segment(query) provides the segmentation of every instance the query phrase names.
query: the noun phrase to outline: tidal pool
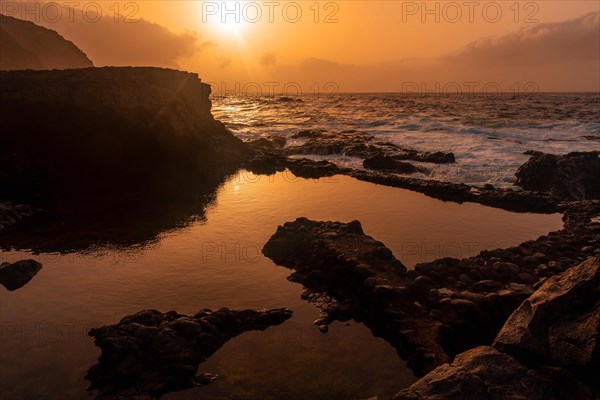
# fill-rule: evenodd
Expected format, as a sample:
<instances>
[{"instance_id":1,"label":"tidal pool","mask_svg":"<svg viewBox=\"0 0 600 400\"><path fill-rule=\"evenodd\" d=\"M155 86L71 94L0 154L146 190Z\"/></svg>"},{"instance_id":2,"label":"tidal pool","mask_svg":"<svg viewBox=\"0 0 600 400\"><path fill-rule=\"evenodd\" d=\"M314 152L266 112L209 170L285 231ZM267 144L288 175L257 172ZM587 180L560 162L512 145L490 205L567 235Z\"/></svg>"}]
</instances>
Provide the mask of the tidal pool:
<instances>
[{"instance_id":1,"label":"tidal pool","mask_svg":"<svg viewBox=\"0 0 600 400\"><path fill-rule=\"evenodd\" d=\"M43 269L25 286L11 293L0 287L1 340L0 345L0 399L76 399L89 398L85 373L96 361L99 351L87 335L88 328L115 323L124 316L144 309L173 310L183 313L194 313L200 309L228 307L233 309L291 307L294 317L285 323L262 332L249 332L230 341L199 367L199 371L219 374L219 378L211 385L165 395L164 399L356 399L377 396L384 398L411 384L415 379L393 348L360 323L334 323L327 334L320 333L312 323L319 313L317 307L301 300L302 286L286 280L290 270L275 265L261 254L261 248L279 225L301 216L316 220L361 221L365 233L383 242L410 268L419 263L442 257L469 257L484 249L512 246L563 227L560 215L520 214L469 203L463 204L447 203L405 190L375 185L343 176L310 180L296 178L289 171L269 176L258 176L242 171L227 179L209 199L198 199L196 211L185 214L184 223L161 231L148 240L116 246L106 243L95 244L84 250L73 251L65 238L65 251L41 252L21 248L1 251L0 261L13 262L23 258L33 258L43 263ZM41 230L35 240L44 249L44 240L52 241L55 249L57 236ZM123 233L134 228L126 220L119 228ZM157 216L147 215L149 223Z\"/></svg>"}]
</instances>

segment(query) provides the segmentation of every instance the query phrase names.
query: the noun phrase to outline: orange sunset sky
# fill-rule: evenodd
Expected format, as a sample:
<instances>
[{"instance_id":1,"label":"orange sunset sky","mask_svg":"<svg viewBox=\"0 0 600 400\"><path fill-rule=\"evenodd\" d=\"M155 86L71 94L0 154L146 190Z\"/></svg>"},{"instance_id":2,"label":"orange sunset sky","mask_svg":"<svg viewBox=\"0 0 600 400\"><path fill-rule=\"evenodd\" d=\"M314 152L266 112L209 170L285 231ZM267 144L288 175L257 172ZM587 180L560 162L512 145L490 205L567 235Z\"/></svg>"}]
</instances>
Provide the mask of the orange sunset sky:
<instances>
[{"instance_id":1,"label":"orange sunset sky","mask_svg":"<svg viewBox=\"0 0 600 400\"><path fill-rule=\"evenodd\" d=\"M332 81L338 91L411 91L418 87L428 89L467 90L493 86L507 92L516 90L567 91L600 91L600 1L457 1L453 2L357 1L316 2L312 1L226 1L206 2L198 1L76 2L58 2L49 4L9 2L2 0L2 13L33 21L57 31L83 49L96 65L152 65L183 69L198 72L204 81L211 82L218 93L220 88L232 90L254 81L266 91L271 87L280 88L292 82L304 92L330 90ZM61 8L61 15L57 14L57 3ZM226 6L230 14L223 15Z\"/></svg>"}]
</instances>

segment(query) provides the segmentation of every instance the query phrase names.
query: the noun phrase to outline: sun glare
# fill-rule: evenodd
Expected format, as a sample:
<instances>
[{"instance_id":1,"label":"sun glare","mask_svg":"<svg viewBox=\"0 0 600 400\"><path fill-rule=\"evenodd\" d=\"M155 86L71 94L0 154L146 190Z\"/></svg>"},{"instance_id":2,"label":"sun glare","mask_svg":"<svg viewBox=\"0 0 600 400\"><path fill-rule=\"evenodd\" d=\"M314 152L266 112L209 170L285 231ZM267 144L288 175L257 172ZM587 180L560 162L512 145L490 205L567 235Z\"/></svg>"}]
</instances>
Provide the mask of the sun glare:
<instances>
[{"instance_id":1,"label":"sun glare","mask_svg":"<svg viewBox=\"0 0 600 400\"><path fill-rule=\"evenodd\" d=\"M241 33L242 22L236 22L233 18L223 21L217 21L216 24L218 28L221 32L232 34L239 36Z\"/></svg>"}]
</instances>

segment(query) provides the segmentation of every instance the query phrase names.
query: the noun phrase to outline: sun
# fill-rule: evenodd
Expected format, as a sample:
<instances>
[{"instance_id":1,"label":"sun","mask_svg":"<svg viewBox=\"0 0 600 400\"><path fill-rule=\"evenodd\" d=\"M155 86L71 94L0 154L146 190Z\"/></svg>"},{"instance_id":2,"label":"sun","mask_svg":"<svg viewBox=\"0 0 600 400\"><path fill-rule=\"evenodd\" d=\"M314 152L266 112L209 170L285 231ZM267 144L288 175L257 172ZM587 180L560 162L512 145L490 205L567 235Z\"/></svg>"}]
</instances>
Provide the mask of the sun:
<instances>
[{"instance_id":1,"label":"sun","mask_svg":"<svg viewBox=\"0 0 600 400\"><path fill-rule=\"evenodd\" d=\"M217 27L221 32L235 35L240 37L242 29L242 22L236 22L234 18L222 20L215 22Z\"/></svg>"}]
</instances>

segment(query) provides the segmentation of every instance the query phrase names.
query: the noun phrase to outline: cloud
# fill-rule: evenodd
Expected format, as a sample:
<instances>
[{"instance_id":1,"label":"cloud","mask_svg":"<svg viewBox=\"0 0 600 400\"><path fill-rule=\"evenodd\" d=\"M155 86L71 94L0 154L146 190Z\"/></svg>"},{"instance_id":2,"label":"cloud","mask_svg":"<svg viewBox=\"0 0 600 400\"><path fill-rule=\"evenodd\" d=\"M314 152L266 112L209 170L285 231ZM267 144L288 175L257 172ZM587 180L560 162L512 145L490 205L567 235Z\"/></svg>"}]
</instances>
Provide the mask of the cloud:
<instances>
[{"instance_id":1,"label":"cloud","mask_svg":"<svg viewBox=\"0 0 600 400\"><path fill-rule=\"evenodd\" d=\"M594 61L600 59L600 11L587 14L575 19L557 23L536 24L513 33L498 37L483 38L469 44L456 53L446 56L446 61L453 62L471 63L479 65L546 65L550 63L559 63L565 61Z\"/></svg>"},{"instance_id":2,"label":"cloud","mask_svg":"<svg viewBox=\"0 0 600 400\"><path fill-rule=\"evenodd\" d=\"M220 60L219 67L220 69L224 69L231 65L232 61L232 59L230 58L221 57Z\"/></svg>"},{"instance_id":3,"label":"cloud","mask_svg":"<svg viewBox=\"0 0 600 400\"><path fill-rule=\"evenodd\" d=\"M201 41L199 35L195 32L175 33L160 25L143 19L127 22L121 21L117 22L107 13L97 21L84 20L82 12L73 12L73 20L66 17L53 21L41 19L37 21L32 21L47 28L55 30L64 37L72 42L86 53L96 66L156 66L174 68L179 68L178 60L193 57L214 43ZM69 16L69 9L63 6L63 16Z\"/></svg>"},{"instance_id":4,"label":"cloud","mask_svg":"<svg viewBox=\"0 0 600 400\"><path fill-rule=\"evenodd\" d=\"M277 57L275 53L264 53L260 58L260 62L262 66L270 67L275 66L277 63Z\"/></svg>"},{"instance_id":5,"label":"cloud","mask_svg":"<svg viewBox=\"0 0 600 400\"><path fill-rule=\"evenodd\" d=\"M538 24L505 35L481 39L467 45L455 52L435 58L423 59L407 59L375 64L347 64L316 58L307 58L295 65L280 65L271 72L281 81L300 81L308 87L314 83L336 82L341 91L404 91L408 88L423 87L427 90L444 90L445 86L454 90L457 86L466 91L472 90L479 91L487 87L500 88L504 93L529 87L537 87L541 91L600 91L600 13L585 14L575 19L556 23Z\"/></svg>"}]
</instances>

